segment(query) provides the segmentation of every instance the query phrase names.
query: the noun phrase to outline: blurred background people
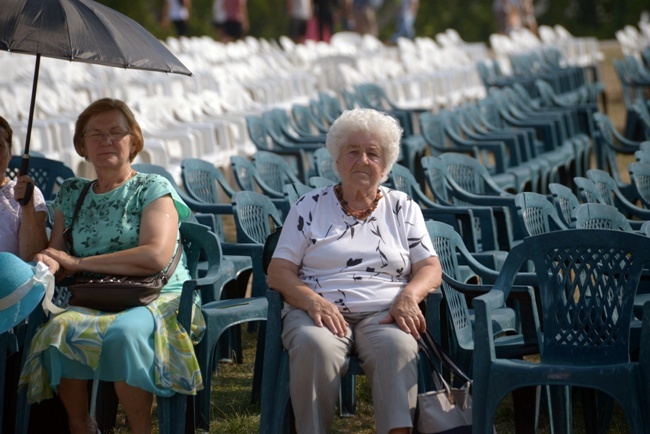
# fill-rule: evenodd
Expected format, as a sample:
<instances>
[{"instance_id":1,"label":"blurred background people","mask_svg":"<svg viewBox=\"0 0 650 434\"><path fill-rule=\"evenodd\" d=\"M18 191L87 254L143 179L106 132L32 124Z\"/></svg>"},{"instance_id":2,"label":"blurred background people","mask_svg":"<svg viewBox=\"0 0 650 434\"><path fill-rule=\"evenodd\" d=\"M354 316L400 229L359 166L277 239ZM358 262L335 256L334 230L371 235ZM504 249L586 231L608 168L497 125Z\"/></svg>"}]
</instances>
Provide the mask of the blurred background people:
<instances>
[{"instance_id":1,"label":"blurred background people","mask_svg":"<svg viewBox=\"0 0 650 434\"><path fill-rule=\"evenodd\" d=\"M395 22L395 32L392 36L390 42L395 43L399 37L411 39L415 39L415 28L414 26L419 6L419 0L401 0L399 8L397 11Z\"/></svg>"},{"instance_id":2,"label":"blurred background people","mask_svg":"<svg viewBox=\"0 0 650 434\"><path fill-rule=\"evenodd\" d=\"M161 24L164 29L168 28L170 21L174 26L177 36L187 36L188 24L191 8L191 0L166 0L163 7L162 20Z\"/></svg>"},{"instance_id":3,"label":"blurred background people","mask_svg":"<svg viewBox=\"0 0 650 434\"><path fill-rule=\"evenodd\" d=\"M247 35L249 28L249 24L247 0L215 0L213 4L213 25L215 29L217 40L224 42L228 42L241 39Z\"/></svg>"},{"instance_id":4,"label":"blurred background people","mask_svg":"<svg viewBox=\"0 0 650 434\"><path fill-rule=\"evenodd\" d=\"M312 0L287 0L287 8L290 20L289 23L289 36L295 43L303 43L307 32L308 23L313 15L313 7Z\"/></svg>"},{"instance_id":5,"label":"blurred background people","mask_svg":"<svg viewBox=\"0 0 650 434\"><path fill-rule=\"evenodd\" d=\"M352 5L352 13L354 21L354 31L360 34L369 34L376 37L378 36L379 32L377 20L377 10L383 5L383 0L353 0Z\"/></svg>"}]
</instances>

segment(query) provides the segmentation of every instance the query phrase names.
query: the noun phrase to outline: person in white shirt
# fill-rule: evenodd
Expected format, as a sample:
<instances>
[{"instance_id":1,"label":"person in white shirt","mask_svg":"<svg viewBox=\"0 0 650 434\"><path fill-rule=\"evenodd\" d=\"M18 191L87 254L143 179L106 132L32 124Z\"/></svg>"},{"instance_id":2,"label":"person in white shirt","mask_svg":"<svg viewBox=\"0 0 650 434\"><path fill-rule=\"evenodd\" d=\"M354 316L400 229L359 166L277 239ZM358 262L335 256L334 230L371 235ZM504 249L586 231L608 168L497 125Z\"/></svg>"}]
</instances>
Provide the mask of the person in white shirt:
<instances>
[{"instance_id":1,"label":"person in white shirt","mask_svg":"<svg viewBox=\"0 0 650 434\"><path fill-rule=\"evenodd\" d=\"M268 270L268 285L281 293L285 302L282 339L290 358L290 393L298 433L329 432L342 376L345 372L347 354L357 354L372 387L377 433L410 433L417 396L417 336L427 328L418 303L441 285L441 266L433 247L419 206L407 194L382 186L398 156L402 129L392 116L370 109L353 109L345 112L332 124L325 143L335 163L334 169L342 182L306 194L297 201L288 213Z\"/></svg>"},{"instance_id":2,"label":"person in white shirt","mask_svg":"<svg viewBox=\"0 0 650 434\"><path fill-rule=\"evenodd\" d=\"M12 155L12 144L13 132L7 120L0 116L0 251L13 253L25 261L31 261L33 257L47 246L46 221L46 207L42 192L34 186L32 197L26 204L21 204L20 200L24 197L28 182L34 184L29 176L23 174L14 180L10 180L6 175L8 165Z\"/></svg>"}]
</instances>

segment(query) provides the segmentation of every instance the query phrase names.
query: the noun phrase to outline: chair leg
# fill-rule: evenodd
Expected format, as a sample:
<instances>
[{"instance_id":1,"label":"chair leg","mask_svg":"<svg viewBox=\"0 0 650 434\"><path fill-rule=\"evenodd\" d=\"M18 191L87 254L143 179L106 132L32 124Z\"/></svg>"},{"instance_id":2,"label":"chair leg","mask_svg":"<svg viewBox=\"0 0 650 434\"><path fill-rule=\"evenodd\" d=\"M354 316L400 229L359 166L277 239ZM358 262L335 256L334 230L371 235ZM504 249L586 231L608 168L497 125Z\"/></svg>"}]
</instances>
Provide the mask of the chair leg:
<instances>
[{"instance_id":1,"label":"chair leg","mask_svg":"<svg viewBox=\"0 0 650 434\"><path fill-rule=\"evenodd\" d=\"M349 417L353 416L356 410L356 402L355 398L356 386L356 375L352 374L346 374L341 380L340 390L339 395L340 417Z\"/></svg>"},{"instance_id":2,"label":"chair leg","mask_svg":"<svg viewBox=\"0 0 650 434\"><path fill-rule=\"evenodd\" d=\"M99 384L97 394L97 403L95 419L101 432L110 432L115 428L119 401L115 390L114 383L110 382L100 381ZM89 396L92 389L92 382L89 382Z\"/></svg>"},{"instance_id":3,"label":"chair leg","mask_svg":"<svg viewBox=\"0 0 650 434\"><path fill-rule=\"evenodd\" d=\"M512 392L513 398L513 403L515 422L515 432L518 434L522 434L535 432L534 423L535 425L536 399L536 387L532 386L533 387L528 387L517 389Z\"/></svg>"}]
</instances>

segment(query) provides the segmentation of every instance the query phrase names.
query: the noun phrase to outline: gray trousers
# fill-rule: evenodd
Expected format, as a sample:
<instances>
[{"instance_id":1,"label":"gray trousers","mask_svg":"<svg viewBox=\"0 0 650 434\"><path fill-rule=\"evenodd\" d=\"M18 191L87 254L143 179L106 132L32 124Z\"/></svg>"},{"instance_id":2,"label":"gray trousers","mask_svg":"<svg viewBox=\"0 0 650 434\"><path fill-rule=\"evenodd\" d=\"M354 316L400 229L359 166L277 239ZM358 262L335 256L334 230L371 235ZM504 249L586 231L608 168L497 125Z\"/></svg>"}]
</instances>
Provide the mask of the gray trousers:
<instances>
[{"instance_id":1,"label":"gray trousers","mask_svg":"<svg viewBox=\"0 0 650 434\"><path fill-rule=\"evenodd\" d=\"M387 311L371 313L344 315L350 326L346 337L340 338L331 333L326 327L317 327L305 311L293 308L284 317L282 339L290 358L290 396L296 420L297 433L322 434L329 432L334 416L342 376L346 374L349 354L356 354L371 387L375 416L376 432L380 434L387 433L393 428L412 427L417 398L417 360L418 346L416 340L393 324L377 324L386 316Z\"/></svg>"}]
</instances>

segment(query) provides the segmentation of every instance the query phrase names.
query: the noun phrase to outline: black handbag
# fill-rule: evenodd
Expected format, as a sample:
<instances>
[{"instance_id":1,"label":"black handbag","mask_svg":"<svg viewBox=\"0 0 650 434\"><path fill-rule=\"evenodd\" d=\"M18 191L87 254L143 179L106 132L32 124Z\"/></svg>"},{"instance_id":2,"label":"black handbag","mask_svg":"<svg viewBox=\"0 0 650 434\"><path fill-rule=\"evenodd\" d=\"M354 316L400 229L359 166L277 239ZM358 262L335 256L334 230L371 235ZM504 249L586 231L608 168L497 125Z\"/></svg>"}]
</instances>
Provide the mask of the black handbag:
<instances>
[{"instance_id":1,"label":"black handbag","mask_svg":"<svg viewBox=\"0 0 650 434\"><path fill-rule=\"evenodd\" d=\"M75 276L74 282L68 285L68 289L71 295L68 304L72 306L85 307L108 312L119 312L131 307L144 306L158 298L162 289L167 283L174 271L180 260L182 247L178 245L169 266L164 270L151 276L130 276L108 275L100 277ZM74 255L72 239L72 228L87 192L94 182L88 183L82 191L76 205L70 226L64 231L63 236L66 242L69 253Z\"/></svg>"}]
</instances>

